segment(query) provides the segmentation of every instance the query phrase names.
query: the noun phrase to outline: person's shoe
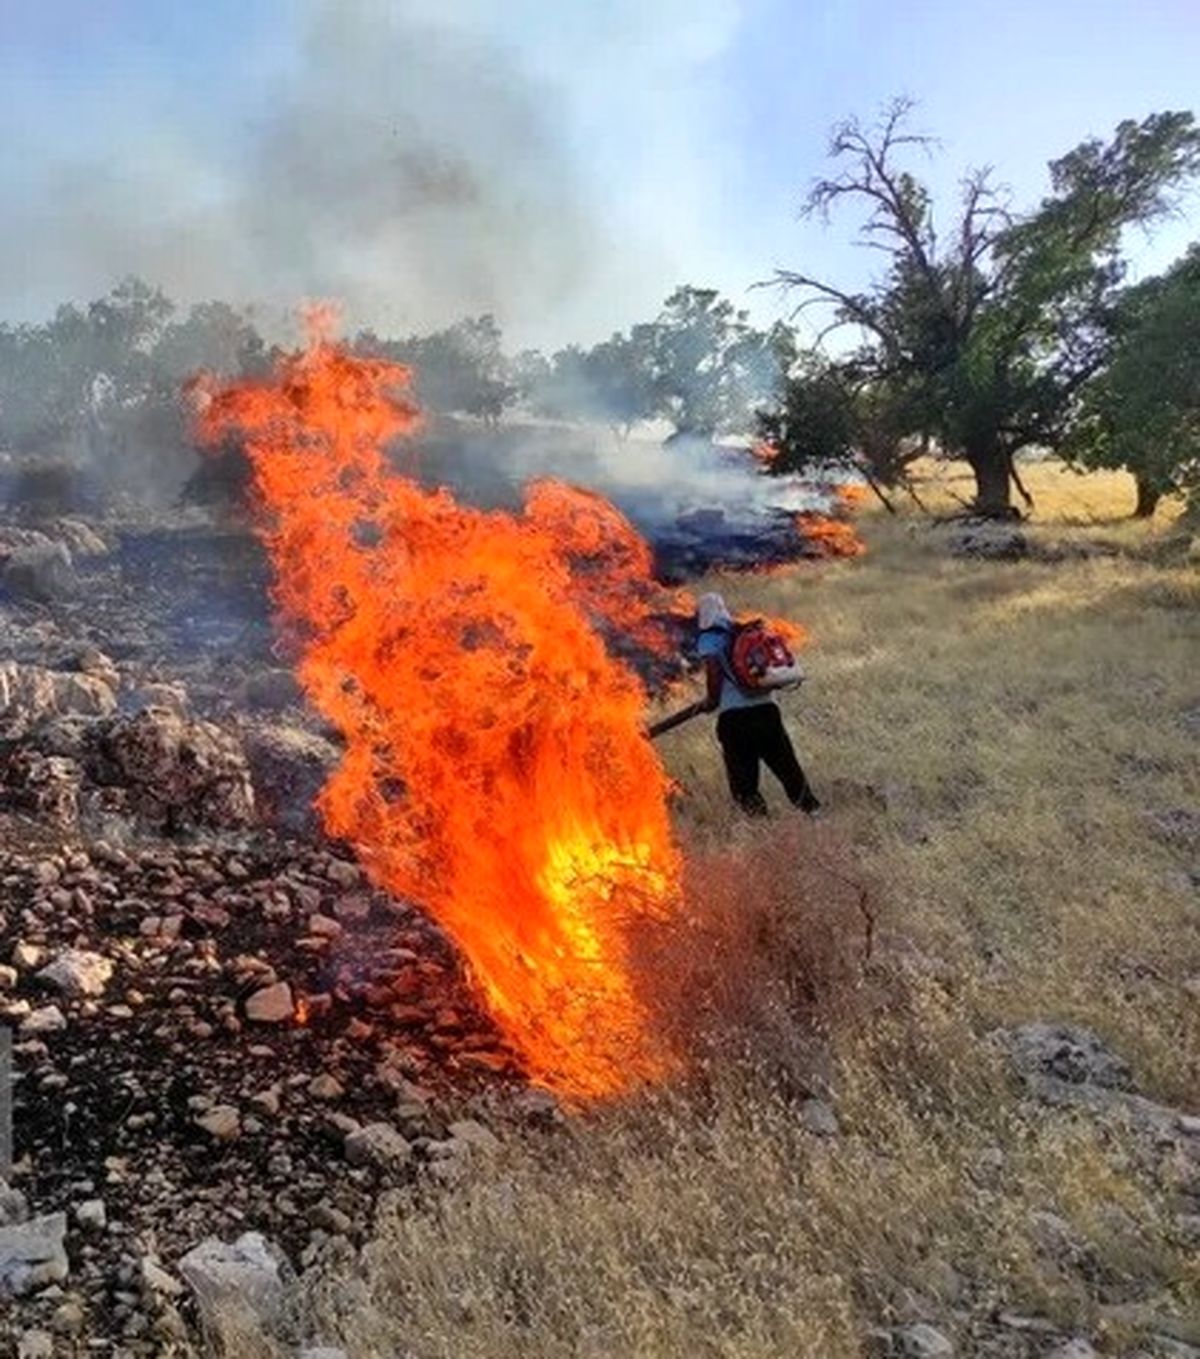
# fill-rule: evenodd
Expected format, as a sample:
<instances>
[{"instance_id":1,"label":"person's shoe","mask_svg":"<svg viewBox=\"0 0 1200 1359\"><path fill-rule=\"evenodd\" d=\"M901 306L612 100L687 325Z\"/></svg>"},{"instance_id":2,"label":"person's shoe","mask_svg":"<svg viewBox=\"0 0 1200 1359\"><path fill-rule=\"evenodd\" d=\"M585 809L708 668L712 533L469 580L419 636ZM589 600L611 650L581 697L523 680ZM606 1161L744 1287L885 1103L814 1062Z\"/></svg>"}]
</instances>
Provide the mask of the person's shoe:
<instances>
[{"instance_id":1,"label":"person's shoe","mask_svg":"<svg viewBox=\"0 0 1200 1359\"><path fill-rule=\"evenodd\" d=\"M811 822L819 822L825 820L825 815L822 807L818 804L816 805L802 809Z\"/></svg>"}]
</instances>

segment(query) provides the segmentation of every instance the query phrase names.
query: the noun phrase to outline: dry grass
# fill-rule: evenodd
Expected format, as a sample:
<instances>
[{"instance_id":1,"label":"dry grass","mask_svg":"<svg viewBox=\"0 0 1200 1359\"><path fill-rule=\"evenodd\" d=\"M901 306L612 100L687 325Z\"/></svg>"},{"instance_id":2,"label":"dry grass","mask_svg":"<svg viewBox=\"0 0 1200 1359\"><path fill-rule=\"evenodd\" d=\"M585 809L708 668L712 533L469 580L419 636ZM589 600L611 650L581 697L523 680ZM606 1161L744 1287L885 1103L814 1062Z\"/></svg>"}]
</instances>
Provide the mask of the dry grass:
<instances>
[{"instance_id":1,"label":"dry grass","mask_svg":"<svg viewBox=\"0 0 1200 1359\"><path fill-rule=\"evenodd\" d=\"M1052 564L961 562L946 557L935 530L916 518L867 520L867 558L722 584L734 603L793 615L811 629L810 688L787 705L790 726L833 821L818 832L739 824L730 816L711 729L698 722L663 740L664 756L687 790L680 813L703 919L671 968L687 985L665 989L677 1011L694 991L705 1079L619 1109L589 1113L555 1136L515 1141L503 1162L450 1193L395 1195L359 1268L339 1267L301 1301L303 1321L360 1356L411 1355L421 1359L651 1359L858 1356L870 1326L926 1318L959 1335L965 1353L982 1353L969 1322L1003 1307L1037 1313L1104 1338L1100 1304L1144 1300L1177 1314L1200 1306L1200 1271L1171 1226L1170 1204L1124 1139L1085 1120L1024 1107L986 1036L999 1023L1053 1018L1091 1024L1131 1063L1146 1094L1195 1109L1200 1082L1200 1007L1182 983L1200 972L1200 924L1187 874L1197 847L1155 829L1156 813L1199 806L1195 724L1200 701L1195 571L1146 550L1163 524L1108 527L1130 488L1109 477L1087 482L1048 464L1025 473L1056 535L1064 514L1105 524L1132 553ZM856 936L854 893L822 877L817 858L880 885L882 952L865 976L847 958ZM843 1133L825 1140L803 1130L796 1100L831 1079ZM754 914L738 914L735 887L750 865L771 870ZM1047 1248L1042 1212L1064 1218L1076 1240L1068 1253Z\"/></svg>"}]
</instances>

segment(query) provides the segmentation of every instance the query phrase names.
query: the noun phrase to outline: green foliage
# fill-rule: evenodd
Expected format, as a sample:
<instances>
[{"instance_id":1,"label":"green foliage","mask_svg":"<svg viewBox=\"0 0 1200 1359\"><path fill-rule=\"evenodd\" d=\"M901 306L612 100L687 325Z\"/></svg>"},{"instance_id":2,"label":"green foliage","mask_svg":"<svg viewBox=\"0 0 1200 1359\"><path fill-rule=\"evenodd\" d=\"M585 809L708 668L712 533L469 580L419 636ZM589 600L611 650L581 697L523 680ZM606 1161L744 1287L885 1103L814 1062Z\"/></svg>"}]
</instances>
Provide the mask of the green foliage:
<instances>
[{"instance_id":1,"label":"green foliage","mask_svg":"<svg viewBox=\"0 0 1200 1359\"><path fill-rule=\"evenodd\" d=\"M1126 468L1136 477L1139 488L1138 511L1151 513L1159 496L1175 491L1186 493L1193 505L1200 503L1200 246L1198 242L1165 274L1128 289L1119 297L1112 322L1112 353L1108 366L1083 388L1079 414L1067 450L1086 466Z\"/></svg>"},{"instance_id":2,"label":"green foliage","mask_svg":"<svg viewBox=\"0 0 1200 1359\"><path fill-rule=\"evenodd\" d=\"M651 347L659 411L674 424L678 433L709 438L721 431L745 430L752 422L755 408L777 396L792 349L790 332L780 325L768 333L751 328L747 315L712 289L682 286L668 298L658 319L646 332Z\"/></svg>"},{"instance_id":3,"label":"green foliage","mask_svg":"<svg viewBox=\"0 0 1200 1359\"><path fill-rule=\"evenodd\" d=\"M371 332L361 332L354 343L362 352L378 354L414 368L415 391L420 404L436 412L471 414L495 425L519 393L510 364L503 351L502 332L493 315L487 314L465 319L432 334L397 340L383 340Z\"/></svg>"},{"instance_id":4,"label":"green foliage","mask_svg":"<svg viewBox=\"0 0 1200 1359\"><path fill-rule=\"evenodd\" d=\"M1165 113L1122 123L1108 144L1090 140L1051 165L1051 194L1034 211L1018 216L982 171L967 177L953 230L937 231L929 193L897 160L909 146L927 146L927 139L905 130L910 106L899 100L874 130L850 121L835 131L831 155L849 166L839 177L818 181L810 197L810 210L825 214L846 199L866 209L859 236L887 259L887 270L865 293L848 293L810 275L783 271L778 280L803 292L801 306L832 304L834 326L853 326L861 338L852 363L866 379L903 392L904 434L929 439L970 462L977 479L977 504L986 513L1008 513L1013 456L1027 446L1061 447L1069 432L1081 388L1102 369L1108 353L1109 319L1123 271L1119 242L1127 227L1150 222L1170 209L1175 189L1200 168L1200 137L1190 113Z\"/></svg>"}]
</instances>

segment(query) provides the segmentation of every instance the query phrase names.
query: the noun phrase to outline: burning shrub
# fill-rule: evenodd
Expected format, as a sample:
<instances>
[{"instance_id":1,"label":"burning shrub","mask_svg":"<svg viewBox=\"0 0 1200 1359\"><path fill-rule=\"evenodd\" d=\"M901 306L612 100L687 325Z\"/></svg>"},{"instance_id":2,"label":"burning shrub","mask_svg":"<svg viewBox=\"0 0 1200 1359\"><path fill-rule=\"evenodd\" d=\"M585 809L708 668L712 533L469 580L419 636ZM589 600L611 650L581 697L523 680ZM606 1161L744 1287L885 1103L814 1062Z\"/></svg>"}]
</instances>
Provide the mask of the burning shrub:
<instances>
[{"instance_id":1,"label":"burning shrub","mask_svg":"<svg viewBox=\"0 0 1200 1359\"><path fill-rule=\"evenodd\" d=\"M344 737L347 752L320 797L326 829L353 843L376 882L428 909L457 940L499 1023L537 1077L577 1096L607 1095L663 1074L672 1062L633 988L628 959L629 926L671 916L678 899L679 862L666 809L668 779L642 731L644 693L635 675L607 654L596 625L606 621L636 633L650 622L649 554L619 513L597 497L544 483L531 490L521 515L469 508L390 470L386 443L415 429L419 416L406 398L408 370L318 341L308 351L283 358L269 382L195 385L201 437L216 445L240 436L250 459L284 620L305 643L298 675L310 698ZM582 558L595 565L595 574L572 568Z\"/></svg>"}]
</instances>

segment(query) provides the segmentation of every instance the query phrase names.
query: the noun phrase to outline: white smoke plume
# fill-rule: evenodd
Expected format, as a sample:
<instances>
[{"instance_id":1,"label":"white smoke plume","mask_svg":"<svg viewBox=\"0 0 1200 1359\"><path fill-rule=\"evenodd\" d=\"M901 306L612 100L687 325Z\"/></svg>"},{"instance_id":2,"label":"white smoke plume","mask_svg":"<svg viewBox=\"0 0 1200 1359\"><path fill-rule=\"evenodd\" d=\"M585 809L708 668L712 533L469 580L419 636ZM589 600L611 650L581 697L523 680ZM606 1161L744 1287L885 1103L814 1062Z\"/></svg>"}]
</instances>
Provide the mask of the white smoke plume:
<instances>
[{"instance_id":1,"label":"white smoke plume","mask_svg":"<svg viewBox=\"0 0 1200 1359\"><path fill-rule=\"evenodd\" d=\"M703 282L713 259L702 223L717 185L705 155L705 68L736 31L740 0L586 0L557 6L526 0L500 5L483 0L311 0L276 8L288 27L249 100L243 73L236 113L221 110L222 89L206 111L162 92L147 103L134 81L125 91L99 86L77 103L78 138L29 142L49 116L55 91L24 90L0 114L0 140L24 149L23 191L0 203L0 315L38 319L61 299L100 296L125 273L139 274L185 303L210 297L257 304L259 324L271 329L304 296L340 298L349 322L393 334L429 329L490 309L516 342L552 345L595 338L649 315L677 281ZM228 33L230 68L257 59Z\"/></svg>"}]
</instances>

